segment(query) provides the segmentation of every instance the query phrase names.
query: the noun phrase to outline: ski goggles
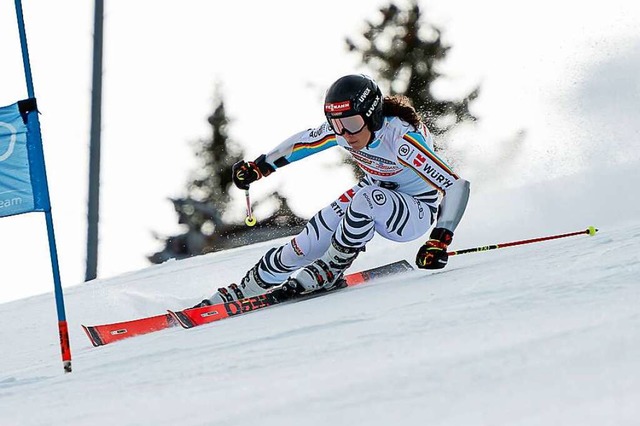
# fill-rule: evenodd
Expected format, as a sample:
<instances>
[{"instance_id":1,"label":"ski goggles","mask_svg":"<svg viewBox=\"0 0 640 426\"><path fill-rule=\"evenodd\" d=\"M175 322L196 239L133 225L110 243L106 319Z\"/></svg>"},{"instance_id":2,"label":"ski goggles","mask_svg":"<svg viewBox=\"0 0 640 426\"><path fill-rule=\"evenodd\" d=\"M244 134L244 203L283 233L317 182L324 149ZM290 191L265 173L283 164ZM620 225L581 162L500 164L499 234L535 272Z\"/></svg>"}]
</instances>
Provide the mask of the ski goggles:
<instances>
[{"instance_id":1,"label":"ski goggles","mask_svg":"<svg viewBox=\"0 0 640 426\"><path fill-rule=\"evenodd\" d=\"M363 130L366 124L362 116L358 115L353 116L338 118L333 118L329 119L329 123L333 131L338 135L343 135L348 132L350 135L354 135L358 133Z\"/></svg>"}]
</instances>

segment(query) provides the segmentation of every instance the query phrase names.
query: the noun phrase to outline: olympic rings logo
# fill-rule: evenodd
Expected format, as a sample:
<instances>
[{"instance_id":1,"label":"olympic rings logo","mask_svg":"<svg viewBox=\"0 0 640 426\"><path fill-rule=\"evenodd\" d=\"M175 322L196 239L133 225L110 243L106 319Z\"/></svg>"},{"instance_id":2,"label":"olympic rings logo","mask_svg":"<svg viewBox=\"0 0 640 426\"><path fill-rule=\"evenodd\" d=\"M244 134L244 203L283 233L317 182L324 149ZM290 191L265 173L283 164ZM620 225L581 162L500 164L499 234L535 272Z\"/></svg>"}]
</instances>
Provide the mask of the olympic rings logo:
<instances>
[{"instance_id":1,"label":"olympic rings logo","mask_svg":"<svg viewBox=\"0 0 640 426\"><path fill-rule=\"evenodd\" d=\"M5 127L9 130L10 134L8 147L5 152L0 154L0 162L7 160L13 153L15 145L17 138L17 132L16 128L12 125L4 122L0 122L0 127Z\"/></svg>"}]
</instances>

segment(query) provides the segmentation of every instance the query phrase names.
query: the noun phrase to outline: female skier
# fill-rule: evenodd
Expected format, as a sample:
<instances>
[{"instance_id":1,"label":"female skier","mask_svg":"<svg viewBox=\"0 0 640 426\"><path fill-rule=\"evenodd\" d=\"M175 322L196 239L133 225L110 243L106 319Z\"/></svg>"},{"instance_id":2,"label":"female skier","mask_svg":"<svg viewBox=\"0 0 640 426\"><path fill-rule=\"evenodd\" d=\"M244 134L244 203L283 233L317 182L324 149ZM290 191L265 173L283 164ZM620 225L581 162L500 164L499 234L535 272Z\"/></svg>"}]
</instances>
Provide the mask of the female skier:
<instances>
[{"instance_id":1,"label":"female skier","mask_svg":"<svg viewBox=\"0 0 640 426\"><path fill-rule=\"evenodd\" d=\"M317 128L299 132L284 141L274 149L250 162L240 161L233 166L233 182L240 189L248 189L250 184L293 162L337 145L347 150L365 174L365 178L311 218L302 232L284 245L269 250L246 274L239 283L220 288L210 299L205 299L199 306L231 301L264 293L269 289L284 283L291 293L307 292L333 287L376 232L386 238L398 242L412 241L424 235L435 221L436 225L415 258L418 268L431 269L443 268L448 262L447 248L466 208L470 184L456 174L434 153L432 137L408 99L402 96L383 96L376 82L364 75L347 75L334 82L327 91L324 106L326 121Z\"/></svg>"}]
</instances>

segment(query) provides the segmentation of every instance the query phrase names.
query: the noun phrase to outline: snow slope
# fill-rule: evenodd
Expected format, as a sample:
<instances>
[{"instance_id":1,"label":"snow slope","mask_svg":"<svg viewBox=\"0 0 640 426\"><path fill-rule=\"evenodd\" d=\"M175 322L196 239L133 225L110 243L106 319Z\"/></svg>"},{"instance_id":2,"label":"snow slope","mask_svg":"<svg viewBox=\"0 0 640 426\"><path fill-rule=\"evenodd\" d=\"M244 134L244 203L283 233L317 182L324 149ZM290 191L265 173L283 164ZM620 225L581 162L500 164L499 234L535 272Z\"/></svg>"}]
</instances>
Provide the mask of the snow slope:
<instances>
[{"instance_id":1,"label":"snow slope","mask_svg":"<svg viewBox=\"0 0 640 426\"><path fill-rule=\"evenodd\" d=\"M640 277L640 163L631 163L606 170L594 168L573 176L505 192L475 194L451 248L456 249L579 230L595 224L601 231L597 234L450 258L449 267L441 272L414 271L407 276L388 278L321 298L267 310L190 330L172 329L94 349L79 326L129 319L190 305L212 292L218 284L236 280L275 241L157 266L111 279L73 287L65 291L75 372L63 375L58 343L53 295L43 295L1 305L0 425L347 425L421 424L426 425L640 425ZM420 241L402 245L376 239L352 267L354 271L402 258L412 259Z\"/></svg>"}]
</instances>

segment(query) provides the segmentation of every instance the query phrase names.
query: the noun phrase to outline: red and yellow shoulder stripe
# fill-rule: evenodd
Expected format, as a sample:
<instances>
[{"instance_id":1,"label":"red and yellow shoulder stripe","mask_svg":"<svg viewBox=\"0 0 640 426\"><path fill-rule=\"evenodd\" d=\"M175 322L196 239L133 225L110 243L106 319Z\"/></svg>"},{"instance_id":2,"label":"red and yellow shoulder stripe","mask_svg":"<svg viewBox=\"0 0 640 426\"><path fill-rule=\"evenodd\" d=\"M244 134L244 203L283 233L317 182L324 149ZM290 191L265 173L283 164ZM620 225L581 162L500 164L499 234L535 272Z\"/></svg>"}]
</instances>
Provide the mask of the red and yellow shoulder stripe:
<instances>
[{"instance_id":1,"label":"red and yellow shoulder stripe","mask_svg":"<svg viewBox=\"0 0 640 426\"><path fill-rule=\"evenodd\" d=\"M294 153L301 150L309 150L320 151L329 146L329 144L336 142L336 137L334 134L330 134L321 139L317 141L307 142L302 142L294 144L292 151Z\"/></svg>"}]
</instances>

